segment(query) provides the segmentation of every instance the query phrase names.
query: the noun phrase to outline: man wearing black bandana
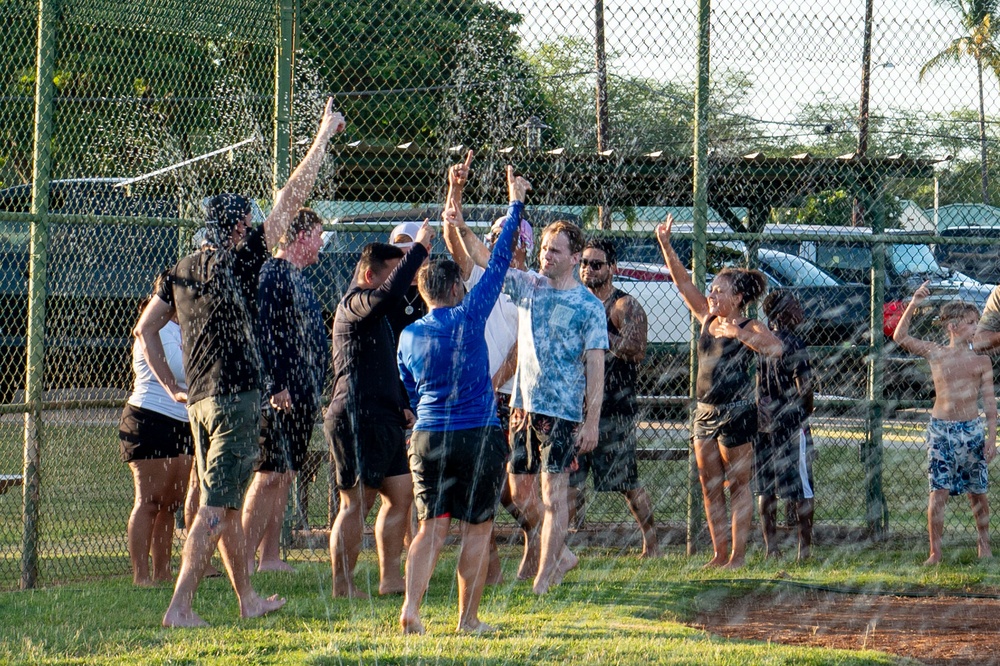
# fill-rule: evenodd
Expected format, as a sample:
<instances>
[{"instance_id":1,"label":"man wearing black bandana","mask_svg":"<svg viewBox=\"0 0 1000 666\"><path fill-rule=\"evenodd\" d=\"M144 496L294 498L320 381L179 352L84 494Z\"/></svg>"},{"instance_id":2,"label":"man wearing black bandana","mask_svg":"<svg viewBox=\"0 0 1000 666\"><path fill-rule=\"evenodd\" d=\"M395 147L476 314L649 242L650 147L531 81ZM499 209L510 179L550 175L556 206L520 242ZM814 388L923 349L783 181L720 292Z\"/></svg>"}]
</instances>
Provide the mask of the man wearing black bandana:
<instances>
[{"instance_id":1,"label":"man wearing black bandana","mask_svg":"<svg viewBox=\"0 0 1000 666\"><path fill-rule=\"evenodd\" d=\"M257 291L259 270L312 189L331 136L345 127L343 116L328 102L312 147L276 197L273 210L261 227L252 228L251 203L238 193L213 196L208 206L207 243L202 249L180 260L169 272L166 280L143 314L135 330L152 371L174 400L187 403L195 442L202 503L189 532L173 597L163 619L164 627L193 627L207 624L192 610L193 597L217 544L239 601L241 617L257 617L280 608L286 601L276 595L266 598L259 596L250 583L240 513L244 493L257 456L260 412L261 364L253 328L257 317ZM158 332L176 312L181 327L187 391L180 389L165 359Z\"/></svg>"}]
</instances>

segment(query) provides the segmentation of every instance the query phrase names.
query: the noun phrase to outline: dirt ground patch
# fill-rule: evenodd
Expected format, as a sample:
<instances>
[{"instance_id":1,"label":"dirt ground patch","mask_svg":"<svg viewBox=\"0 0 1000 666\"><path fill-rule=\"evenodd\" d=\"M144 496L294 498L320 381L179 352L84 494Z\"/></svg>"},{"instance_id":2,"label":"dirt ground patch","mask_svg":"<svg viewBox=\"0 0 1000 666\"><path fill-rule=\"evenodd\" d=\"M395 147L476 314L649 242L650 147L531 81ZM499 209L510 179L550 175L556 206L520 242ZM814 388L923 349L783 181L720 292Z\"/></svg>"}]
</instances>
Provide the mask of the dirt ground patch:
<instances>
[{"instance_id":1,"label":"dirt ground patch","mask_svg":"<svg viewBox=\"0 0 1000 666\"><path fill-rule=\"evenodd\" d=\"M692 625L724 637L854 650L867 648L916 659L927 664L954 664L965 665L1000 664L1000 644L995 640L1000 632L1000 600L949 596L914 597L850 594L790 588L757 591L740 598L729 596L712 598L711 592L697 601L700 610Z\"/></svg>"}]
</instances>

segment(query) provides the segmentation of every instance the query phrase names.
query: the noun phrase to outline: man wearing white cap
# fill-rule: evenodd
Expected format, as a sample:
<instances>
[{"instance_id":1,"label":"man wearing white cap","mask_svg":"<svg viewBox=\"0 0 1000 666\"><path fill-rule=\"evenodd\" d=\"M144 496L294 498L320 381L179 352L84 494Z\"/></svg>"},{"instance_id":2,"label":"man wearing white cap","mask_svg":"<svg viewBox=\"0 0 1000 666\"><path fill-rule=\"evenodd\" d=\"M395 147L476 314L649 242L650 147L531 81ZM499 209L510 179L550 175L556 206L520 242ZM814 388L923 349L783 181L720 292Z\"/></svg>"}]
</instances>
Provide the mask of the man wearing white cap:
<instances>
[{"instance_id":1,"label":"man wearing white cap","mask_svg":"<svg viewBox=\"0 0 1000 666\"><path fill-rule=\"evenodd\" d=\"M404 328L424 316L427 312L427 308L416 286L416 277L398 306L391 309L387 314L387 318L392 329L394 342L398 344L399 336ZM407 251L413 244L422 224L415 222L405 222L396 226L389 235L389 243Z\"/></svg>"}]
</instances>

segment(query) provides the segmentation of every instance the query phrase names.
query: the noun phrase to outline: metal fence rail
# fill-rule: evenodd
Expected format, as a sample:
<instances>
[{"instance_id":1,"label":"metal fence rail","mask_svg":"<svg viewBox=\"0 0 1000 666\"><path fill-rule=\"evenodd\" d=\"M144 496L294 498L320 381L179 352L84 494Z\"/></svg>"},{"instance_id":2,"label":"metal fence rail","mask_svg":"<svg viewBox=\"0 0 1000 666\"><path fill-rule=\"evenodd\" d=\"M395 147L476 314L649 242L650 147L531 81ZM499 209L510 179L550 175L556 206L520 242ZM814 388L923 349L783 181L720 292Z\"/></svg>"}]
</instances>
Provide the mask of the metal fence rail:
<instances>
[{"instance_id":1,"label":"metal fence rail","mask_svg":"<svg viewBox=\"0 0 1000 666\"><path fill-rule=\"evenodd\" d=\"M846 537L919 537L926 528L926 467L921 420L932 395L927 364L897 349L888 336L902 307L920 281L930 279L934 297L915 325L918 336L942 336L933 319L941 303L958 297L981 306L1000 277L1000 209L994 208L998 89L990 67L980 78L970 30L992 41L985 16L959 16L943 5L920 9L899 3L692 3L526 0L424 1L222 0L200 7L180 0L116 3L103 0L7 0L0 13L0 589L127 572L125 529L133 496L128 470L117 458L117 418L131 384L130 333L154 275L192 249L205 197L224 190L246 192L264 209L306 149L326 99L332 95L350 123L321 170L311 203L327 222L328 240L310 275L330 318L364 243L384 239L395 223L440 215L446 167L472 148L477 154L466 196L469 218L485 229L505 202L504 165L512 163L535 183L527 214L539 224L564 217L616 242L620 285L641 300L651 322L648 355L641 367L640 470L660 523L695 541L704 538L687 428L692 371L690 317L664 273L653 230L668 212L677 220L676 246L701 285L726 264L759 267L770 276L770 287L791 286L813 305L804 329L822 397L812 425L816 440L817 530ZM629 533L633 521L618 496L592 495L583 524L592 532ZM328 475L323 463L308 488L308 511L295 527L325 528L330 512ZM948 513L947 533L972 543L972 518L965 508Z\"/></svg>"}]
</instances>

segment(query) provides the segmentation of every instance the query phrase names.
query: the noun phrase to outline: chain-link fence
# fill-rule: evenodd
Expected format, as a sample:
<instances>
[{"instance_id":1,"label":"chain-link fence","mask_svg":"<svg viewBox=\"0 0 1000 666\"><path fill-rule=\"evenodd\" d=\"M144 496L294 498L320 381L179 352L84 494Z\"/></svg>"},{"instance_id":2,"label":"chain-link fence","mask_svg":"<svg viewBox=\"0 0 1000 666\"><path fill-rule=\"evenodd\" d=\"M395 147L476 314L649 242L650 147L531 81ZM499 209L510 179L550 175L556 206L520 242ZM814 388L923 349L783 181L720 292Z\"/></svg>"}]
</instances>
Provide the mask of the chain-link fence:
<instances>
[{"instance_id":1,"label":"chain-link fence","mask_svg":"<svg viewBox=\"0 0 1000 666\"><path fill-rule=\"evenodd\" d=\"M223 190L246 192L267 211L273 193L306 150L324 102L331 94L350 123L321 170L311 201L330 231L311 277L330 319L363 245L403 221L439 217L447 167L471 148L477 153L466 194L467 216L484 233L506 197L503 166L511 162L534 183L528 213L538 226L567 218L617 243L619 287L636 297L650 317L647 355L640 368L639 471L662 529L703 538L688 432L691 318L667 274L652 230L669 212L675 219L675 248L702 282L726 265L749 265L765 271L770 287L795 290L808 315L800 332L810 346L820 396L813 420L818 532L849 540L876 533L915 538L925 530L926 468L922 421L933 392L927 363L895 347L888 337L915 286L929 279L932 295L913 328L918 335L942 336L932 321L941 303L960 297L982 307L1000 275L1000 209L994 208L998 93L989 4L854 3L718 3L710 10L687 3L520 0L457 2L220 0L200 8L179 0L117 4L100 0L7 0L0 5L0 439L0 588L126 572L125 528L132 501L130 474L117 455L117 418L131 384L131 331L154 276L192 248L206 197ZM592 493L583 524L592 533L633 534L631 516L619 496ZM304 491L309 509L294 527L326 527L331 513L328 466L321 455ZM972 518L964 508L948 515L947 533L971 537Z\"/></svg>"}]
</instances>

